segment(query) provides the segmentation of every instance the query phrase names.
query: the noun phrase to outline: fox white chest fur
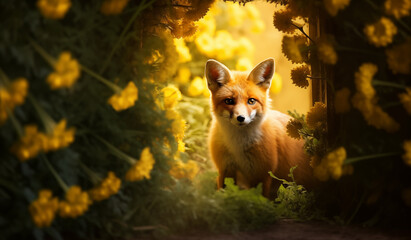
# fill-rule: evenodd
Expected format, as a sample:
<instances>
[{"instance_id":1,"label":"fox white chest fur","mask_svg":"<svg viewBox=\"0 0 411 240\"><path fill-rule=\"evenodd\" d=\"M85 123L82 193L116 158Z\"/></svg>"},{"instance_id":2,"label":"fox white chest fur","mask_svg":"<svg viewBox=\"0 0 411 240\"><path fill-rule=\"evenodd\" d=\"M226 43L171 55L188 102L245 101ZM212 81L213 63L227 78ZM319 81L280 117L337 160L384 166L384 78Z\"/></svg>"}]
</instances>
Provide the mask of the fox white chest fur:
<instances>
[{"instance_id":1,"label":"fox white chest fur","mask_svg":"<svg viewBox=\"0 0 411 240\"><path fill-rule=\"evenodd\" d=\"M272 188L272 179L267 172L272 171L279 177L286 178L289 170L292 166L298 165L298 174L301 180L310 175L307 157L302 150L302 142L289 138L285 131L285 126L290 117L277 111L270 110L268 91L274 71L274 59L267 59L256 66L250 73L242 72L231 72L222 64L214 60L208 60L206 67L206 76L211 95L211 101L213 116L213 122L210 130L209 145L211 157L219 172L218 187L224 187L224 178L229 177L234 178L237 183L247 187L252 187L261 182L263 183L263 194L268 197Z\"/></svg>"}]
</instances>

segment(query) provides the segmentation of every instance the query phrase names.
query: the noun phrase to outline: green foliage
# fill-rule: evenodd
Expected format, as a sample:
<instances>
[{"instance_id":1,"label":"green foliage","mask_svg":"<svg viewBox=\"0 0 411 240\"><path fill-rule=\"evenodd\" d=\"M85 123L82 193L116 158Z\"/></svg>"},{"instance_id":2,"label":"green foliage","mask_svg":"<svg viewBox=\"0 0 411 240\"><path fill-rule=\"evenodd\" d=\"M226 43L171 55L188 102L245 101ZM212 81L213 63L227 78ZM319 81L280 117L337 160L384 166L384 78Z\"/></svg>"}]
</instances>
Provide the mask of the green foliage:
<instances>
[{"instance_id":1,"label":"green foliage","mask_svg":"<svg viewBox=\"0 0 411 240\"><path fill-rule=\"evenodd\" d=\"M308 192L302 185L299 185L295 182L293 172L297 167L297 166L290 168L290 172L288 175L293 181L288 181L277 177L270 171L269 173L271 177L282 182L277 192L277 197L275 200L276 206L278 210L278 214L283 217L308 220L317 217L316 211L314 205L314 195L312 192Z\"/></svg>"}]
</instances>

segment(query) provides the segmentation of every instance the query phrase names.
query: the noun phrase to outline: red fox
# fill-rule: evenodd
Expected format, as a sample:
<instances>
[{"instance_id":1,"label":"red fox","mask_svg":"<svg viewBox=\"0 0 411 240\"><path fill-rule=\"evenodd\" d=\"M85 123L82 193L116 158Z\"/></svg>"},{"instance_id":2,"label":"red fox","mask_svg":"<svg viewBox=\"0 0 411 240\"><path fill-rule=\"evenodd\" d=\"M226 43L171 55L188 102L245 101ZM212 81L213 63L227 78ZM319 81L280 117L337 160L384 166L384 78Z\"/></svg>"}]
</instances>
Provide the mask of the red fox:
<instances>
[{"instance_id":1,"label":"red fox","mask_svg":"<svg viewBox=\"0 0 411 240\"><path fill-rule=\"evenodd\" d=\"M291 116L270 109L270 101L268 92L274 72L274 58L269 58L256 66L250 73L246 72L230 71L227 67L215 60L208 60L205 71L208 87L211 93L211 107L213 118L209 136L209 143L210 155L218 170L217 187L222 188L226 177L234 178L236 184L246 188L254 187L260 183L263 183L263 195L269 199L273 192L282 184L268 175L271 170L278 178L289 179L288 174L291 167L298 165L294 172L295 179L298 184L309 184L312 175L308 157L303 150L303 142L289 137L286 133L286 126Z\"/></svg>"}]
</instances>

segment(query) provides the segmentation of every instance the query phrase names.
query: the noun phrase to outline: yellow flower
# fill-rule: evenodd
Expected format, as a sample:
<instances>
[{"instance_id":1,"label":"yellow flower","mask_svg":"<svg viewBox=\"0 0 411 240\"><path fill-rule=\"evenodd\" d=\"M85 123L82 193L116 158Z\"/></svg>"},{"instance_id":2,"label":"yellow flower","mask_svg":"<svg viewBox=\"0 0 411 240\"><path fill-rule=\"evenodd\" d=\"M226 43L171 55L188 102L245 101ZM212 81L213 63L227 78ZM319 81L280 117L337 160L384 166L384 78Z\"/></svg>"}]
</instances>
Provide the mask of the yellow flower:
<instances>
[{"instance_id":1,"label":"yellow flower","mask_svg":"<svg viewBox=\"0 0 411 240\"><path fill-rule=\"evenodd\" d=\"M19 105L23 104L25 99L27 95L28 89L28 83L27 79L23 78L17 78L16 80L12 81L9 87L10 97L11 95L11 100L15 105Z\"/></svg>"},{"instance_id":2,"label":"yellow flower","mask_svg":"<svg viewBox=\"0 0 411 240\"><path fill-rule=\"evenodd\" d=\"M195 23L198 28L198 30L199 34L206 33L210 35L210 36L214 35L215 30L216 28L216 24L215 17L211 14L208 13L206 16L199 20Z\"/></svg>"},{"instance_id":3,"label":"yellow flower","mask_svg":"<svg viewBox=\"0 0 411 240\"><path fill-rule=\"evenodd\" d=\"M387 60L388 65L391 70L394 74L411 74L411 39L407 39L404 43L397 45L391 48L386 50Z\"/></svg>"},{"instance_id":4,"label":"yellow flower","mask_svg":"<svg viewBox=\"0 0 411 240\"><path fill-rule=\"evenodd\" d=\"M399 128L399 124L393 119L376 104L377 100L375 91L371 83L373 77L378 70L377 66L373 64L369 63L365 63L360 66L358 71L355 74L355 80L357 92L352 99L353 106L359 110L360 110L364 118L368 124L373 126L379 129L383 129L388 132L396 132Z\"/></svg>"},{"instance_id":5,"label":"yellow flower","mask_svg":"<svg viewBox=\"0 0 411 240\"><path fill-rule=\"evenodd\" d=\"M326 122L327 114L327 108L325 104L320 102L315 102L314 106L313 106L307 114L306 120L309 127L314 129L322 127Z\"/></svg>"},{"instance_id":6,"label":"yellow flower","mask_svg":"<svg viewBox=\"0 0 411 240\"><path fill-rule=\"evenodd\" d=\"M108 103L117 111L121 111L129 108L133 106L138 99L138 90L134 82L130 81L126 87L119 93L115 94L108 99Z\"/></svg>"},{"instance_id":7,"label":"yellow flower","mask_svg":"<svg viewBox=\"0 0 411 240\"><path fill-rule=\"evenodd\" d=\"M280 31L286 33L293 33L296 29L295 25L294 27L293 24L292 20L293 16L292 13L289 9L285 9L285 10L275 12L274 15L274 26Z\"/></svg>"},{"instance_id":8,"label":"yellow flower","mask_svg":"<svg viewBox=\"0 0 411 240\"><path fill-rule=\"evenodd\" d=\"M342 10L348 6L350 2L350 0L324 0L324 6L328 13L332 16L336 16L338 12L338 11Z\"/></svg>"},{"instance_id":9,"label":"yellow flower","mask_svg":"<svg viewBox=\"0 0 411 240\"><path fill-rule=\"evenodd\" d=\"M401 102L408 113L409 114L411 115L411 88L409 87L407 87L406 90L407 93L402 93L398 95Z\"/></svg>"},{"instance_id":10,"label":"yellow flower","mask_svg":"<svg viewBox=\"0 0 411 240\"><path fill-rule=\"evenodd\" d=\"M239 71L245 71L249 70L253 68L253 64L251 60L248 58L246 57L242 57L238 59L236 65L236 70Z\"/></svg>"},{"instance_id":11,"label":"yellow flower","mask_svg":"<svg viewBox=\"0 0 411 240\"><path fill-rule=\"evenodd\" d=\"M191 75L191 72L189 68L187 67L183 67L179 68L177 75L174 80L177 84L184 85L188 83L190 79Z\"/></svg>"},{"instance_id":12,"label":"yellow flower","mask_svg":"<svg viewBox=\"0 0 411 240\"><path fill-rule=\"evenodd\" d=\"M291 78L293 82L293 84L299 87L303 88L307 88L309 85L309 83L307 79L309 74L310 74L310 70L308 66L309 65L302 65L291 70Z\"/></svg>"},{"instance_id":13,"label":"yellow flower","mask_svg":"<svg viewBox=\"0 0 411 240\"><path fill-rule=\"evenodd\" d=\"M317 44L317 52L319 60L326 64L335 65L338 59L338 56L333 46L332 42L325 38L323 38L319 40Z\"/></svg>"},{"instance_id":14,"label":"yellow flower","mask_svg":"<svg viewBox=\"0 0 411 240\"><path fill-rule=\"evenodd\" d=\"M63 18L71 6L71 0L38 0L37 2L37 6L43 16L50 19L59 19Z\"/></svg>"},{"instance_id":15,"label":"yellow flower","mask_svg":"<svg viewBox=\"0 0 411 240\"><path fill-rule=\"evenodd\" d=\"M166 111L166 116L169 120L173 120L171 127L171 130L177 140L181 140L184 138L184 134L186 127L186 122L180 114L176 111L172 109Z\"/></svg>"},{"instance_id":16,"label":"yellow flower","mask_svg":"<svg viewBox=\"0 0 411 240\"><path fill-rule=\"evenodd\" d=\"M378 69L376 65L369 63L365 63L360 66L358 71L355 74L355 83L357 91L362 94L365 98L370 99L374 98L374 97L376 93L371 83L375 74L377 73Z\"/></svg>"},{"instance_id":17,"label":"yellow flower","mask_svg":"<svg viewBox=\"0 0 411 240\"><path fill-rule=\"evenodd\" d=\"M282 51L287 58L288 59L293 63L302 63L306 61L307 61L308 57L306 49L308 47L306 44L306 37L297 35L297 36L290 37L288 36L284 36L282 40Z\"/></svg>"},{"instance_id":18,"label":"yellow flower","mask_svg":"<svg viewBox=\"0 0 411 240\"><path fill-rule=\"evenodd\" d=\"M270 90L271 93L276 94L280 92L282 88L282 78L280 74L276 72L275 72L271 83Z\"/></svg>"},{"instance_id":19,"label":"yellow flower","mask_svg":"<svg viewBox=\"0 0 411 240\"><path fill-rule=\"evenodd\" d=\"M227 8L227 13L229 21L229 25L233 26L237 26L241 25L244 20L246 16L246 14L245 10L238 4L226 2Z\"/></svg>"},{"instance_id":20,"label":"yellow flower","mask_svg":"<svg viewBox=\"0 0 411 240\"><path fill-rule=\"evenodd\" d=\"M101 201L108 198L112 195L116 194L119 190L121 185L121 180L118 178L116 176L112 171L109 171L107 177L108 178L103 179L101 183L97 186L90 190L89 193L92 199L96 201Z\"/></svg>"},{"instance_id":21,"label":"yellow flower","mask_svg":"<svg viewBox=\"0 0 411 240\"><path fill-rule=\"evenodd\" d=\"M168 109L175 107L178 102L182 99L182 95L179 89L174 86L170 85L166 87L164 87L161 91L163 96L164 102L164 106L167 110Z\"/></svg>"},{"instance_id":22,"label":"yellow flower","mask_svg":"<svg viewBox=\"0 0 411 240\"><path fill-rule=\"evenodd\" d=\"M290 119L286 127L287 131L287 135L291 137L291 138L300 139L301 137L299 133L299 130L302 129L303 125L302 124L299 120L294 119Z\"/></svg>"},{"instance_id":23,"label":"yellow flower","mask_svg":"<svg viewBox=\"0 0 411 240\"><path fill-rule=\"evenodd\" d=\"M116 15L121 13L127 4L129 0L105 0L102 4L100 10L104 15Z\"/></svg>"},{"instance_id":24,"label":"yellow flower","mask_svg":"<svg viewBox=\"0 0 411 240\"><path fill-rule=\"evenodd\" d=\"M305 17L303 18L309 17L312 12L311 9L312 9L311 2L309 1L291 0L293 1L288 1L287 5L287 9L288 9L291 11L292 15L296 17L298 16Z\"/></svg>"},{"instance_id":25,"label":"yellow flower","mask_svg":"<svg viewBox=\"0 0 411 240\"><path fill-rule=\"evenodd\" d=\"M253 54L254 50L254 46L253 44L248 38L244 37L241 37L233 43L235 44L234 53L236 55L247 55L249 56Z\"/></svg>"},{"instance_id":26,"label":"yellow flower","mask_svg":"<svg viewBox=\"0 0 411 240\"><path fill-rule=\"evenodd\" d=\"M261 20L256 20L252 22L251 32L256 33L260 33L264 31L265 27L265 23Z\"/></svg>"},{"instance_id":27,"label":"yellow flower","mask_svg":"<svg viewBox=\"0 0 411 240\"><path fill-rule=\"evenodd\" d=\"M337 91L336 90L334 102L335 112L338 114L349 112L349 111L351 107L349 100L350 94L350 90L346 87Z\"/></svg>"},{"instance_id":28,"label":"yellow flower","mask_svg":"<svg viewBox=\"0 0 411 240\"><path fill-rule=\"evenodd\" d=\"M11 150L17 157L21 162L23 162L38 155L39 152L43 149L43 145L45 137L44 133L38 132L37 126L33 125L28 125L24 127L24 136L16 143L12 145Z\"/></svg>"},{"instance_id":29,"label":"yellow flower","mask_svg":"<svg viewBox=\"0 0 411 240\"><path fill-rule=\"evenodd\" d=\"M67 218L67 217L74 218L80 216L85 213L84 212L88 210L89 205L93 204L92 203L92 202L87 193L88 192L83 192L81 188L79 186L75 185L71 187L70 187L66 193L64 201L60 201L59 208L59 213L60 217Z\"/></svg>"},{"instance_id":30,"label":"yellow flower","mask_svg":"<svg viewBox=\"0 0 411 240\"><path fill-rule=\"evenodd\" d=\"M62 52L54 66L55 71L50 74L47 78L47 82L52 90L57 89L65 87L68 88L72 86L76 82L80 75L80 66L76 59L72 59L70 52Z\"/></svg>"},{"instance_id":31,"label":"yellow flower","mask_svg":"<svg viewBox=\"0 0 411 240\"><path fill-rule=\"evenodd\" d=\"M225 60L230 58L233 57L234 52L236 43L229 32L225 30L221 30L216 32L216 35L214 41L214 45L215 49L214 50L215 57L219 60Z\"/></svg>"},{"instance_id":32,"label":"yellow flower","mask_svg":"<svg viewBox=\"0 0 411 240\"><path fill-rule=\"evenodd\" d=\"M52 198L52 193L49 189L44 189L40 191L39 190L39 194L38 199L37 199L30 204L29 209L32 219L36 226L40 228L47 227L49 227L54 219L55 218L55 214L58 209L59 204L58 199L57 197Z\"/></svg>"},{"instance_id":33,"label":"yellow flower","mask_svg":"<svg viewBox=\"0 0 411 240\"><path fill-rule=\"evenodd\" d=\"M143 149L143 150L140 157L140 160L133 165L127 172L125 178L128 181L137 181L145 179L149 179L151 178L150 174L153 167L155 163L155 160L151 152L149 147L147 147Z\"/></svg>"},{"instance_id":34,"label":"yellow flower","mask_svg":"<svg viewBox=\"0 0 411 240\"><path fill-rule=\"evenodd\" d=\"M411 0L386 0L384 4L385 12L388 14L393 16L398 19L405 16L409 16L411 7Z\"/></svg>"},{"instance_id":35,"label":"yellow flower","mask_svg":"<svg viewBox=\"0 0 411 240\"><path fill-rule=\"evenodd\" d=\"M393 38L397 33L397 28L393 22L389 19L385 17L380 17L382 18L378 21L372 24L366 25L363 30L368 39L369 42L377 47L382 47L386 46L391 43L392 43L393 39Z\"/></svg>"},{"instance_id":36,"label":"yellow flower","mask_svg":"<svg viewBox=\"0 0 411 240\"><path fill-rule=\"evenodd\" d=\"M43 151L46 152L51 151L55 151L59 149L64 148L70 145L74 140L75 133L75 129L73 128L66 129L67 120L63 119L53 128L53 133L48 134L43 142Z\"/></svg>"},{"instance_id":37,"label":"yellow flower","mask_svg":"<svg viewBox=\"0 0 411 240\"><path fill-rule=\"evenodd\" d=\"M4 88L0 87L0 125L4 123L7 119L8 115L7 110L10 110L10 106L12 105L10 93Z\"/></svg>"},{"instance_id":38,"label":"yellow flower","mask_svg":"<svg viewBox=\"0 0 411 240\"><path fill-rule=\"evenodd\" d=\"M185 144L182 140L178 140L178 151L181 152L185 152Z\"/></svg>"},{"instance_id":39,"label":"yellow flower","mask_svg":"<svg viewBox=\"0 0 411 240\"><path fill-rule=\"evenodd\" d=\"M343 172L342 164L346 158L346 151L344 147L340 147L335 150L331 152L328 153L321 161L321 163L314 167L314 171L313 172L315 177L321 181L326 181L329 179L330 175L333 179L338 180L341 176Z\"/></svg>"},{"instance_id":40,"label":"yellow flower","mask_svg":"<svg viewBox=\"0 0 411 240\"><path fill-rule=\"evenodd\" d=\"M403 160L407 165L411 166L411 140L407 140L403 142L404 155L402 155Z\"/></svg>"},{"instance_id":41,"label":"yellow flower","mask_svg":"<svg viewBox=\"0 0 411 240\"><path fill-rule=\"evenodd\" d=\"M189 48L186 45L184 39L180 38L181 39L174 39L174 44L179 55L179 62L181 63L188 62L192 60L192 56L191 56Z\"/></svg>"},{"instance_id":42,"label":"yellow flower","mask_svg":"<svg viewBox=\"0 0 411 240\"><path fill-rule=\"evenodd\" d=\"M172 166L169 172L170 175L178 179L185 178L187 178L191 180L196 176L199 171L199 167L195 161L190 160L186 163L184 163L180 160L177 160L172 163Z\"/></svg>"},{"instance_id":43,"label":"yellow flower","mask_svg":"<svg viewBox=\"0 0 411 240\"><path fill-rule=\"evenodd\" d=\"M215 49L215 42L213 37L208 33L202 33L195 39L195 43L197 48L200 52L208 57L214 57Z\"/></svg>"},{"instance_id":44,"label":"yellow flower","mask_svg":"<svg viewBox=\"0 0 411 240\"><path fill-rule=\"evenodd\" d=\"M195 97L201 95L207 87L205 82L203 78L199 77L195 77L191 82L190 84L187 92L189 96Z\"/></svg>"}]
</instances>

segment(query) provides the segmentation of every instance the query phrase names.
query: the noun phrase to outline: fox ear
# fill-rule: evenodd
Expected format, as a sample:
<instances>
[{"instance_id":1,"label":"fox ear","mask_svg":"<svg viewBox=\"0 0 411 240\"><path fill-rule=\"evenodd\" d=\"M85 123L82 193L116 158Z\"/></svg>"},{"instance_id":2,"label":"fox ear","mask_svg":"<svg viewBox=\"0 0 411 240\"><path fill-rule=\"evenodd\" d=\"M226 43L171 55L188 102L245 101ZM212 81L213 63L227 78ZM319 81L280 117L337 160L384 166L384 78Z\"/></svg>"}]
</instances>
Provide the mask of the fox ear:
<instances>
[{"instance_id":1,"label":"fox ear","mask_svg":"<svg viewBox=\"0 0 411 240\"><path fill-rule=\"evenodd\" d=\"M216 60L211 59L207 61L205 69L205 74L207 81L208 87L211 91L215 91L216 90L220 87L228 82L230 78L230 72L228 68L224 65Z\"/></svg>"},{"instance_id":2,"label":"fox ear","mask_svg":"<svg viewBox=\"0 0 411 240\"><path fill-rule=\"evenodd\" d=\"M248 77L250 79L260 86L266 90L270 87L271 82L274 72L275 66L274 59L270 58L263 61L256 66L250 73Z\"/></svg>"}]
</instances>

